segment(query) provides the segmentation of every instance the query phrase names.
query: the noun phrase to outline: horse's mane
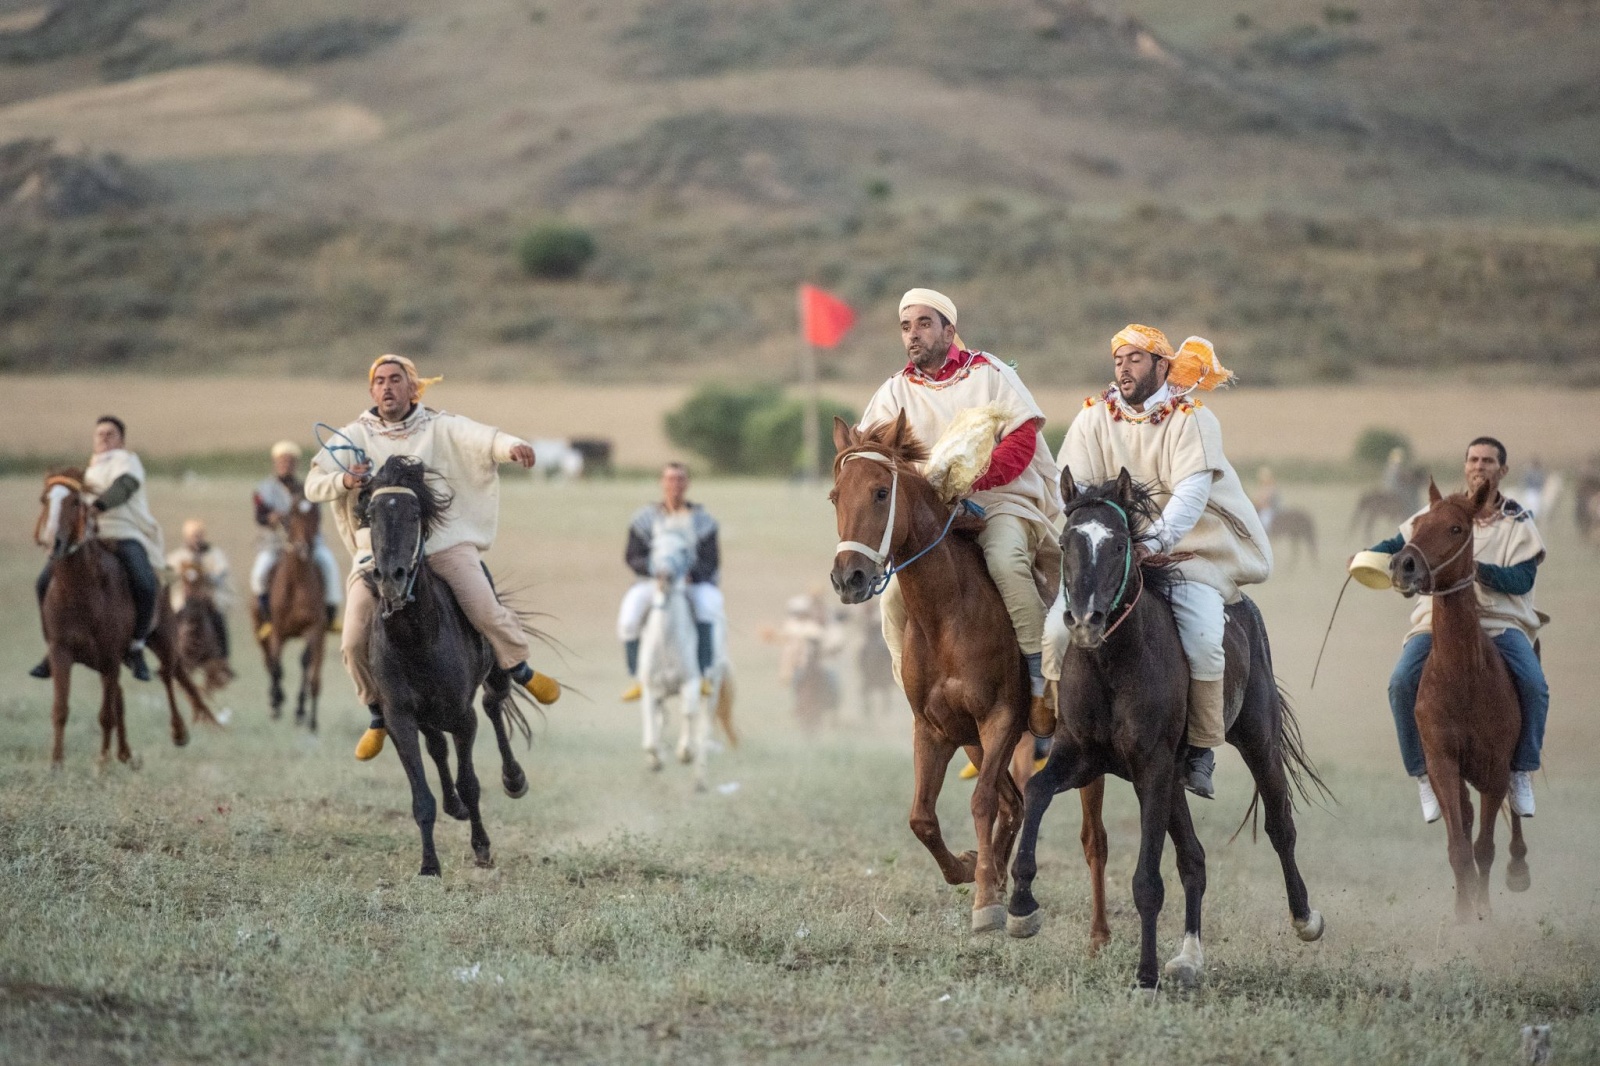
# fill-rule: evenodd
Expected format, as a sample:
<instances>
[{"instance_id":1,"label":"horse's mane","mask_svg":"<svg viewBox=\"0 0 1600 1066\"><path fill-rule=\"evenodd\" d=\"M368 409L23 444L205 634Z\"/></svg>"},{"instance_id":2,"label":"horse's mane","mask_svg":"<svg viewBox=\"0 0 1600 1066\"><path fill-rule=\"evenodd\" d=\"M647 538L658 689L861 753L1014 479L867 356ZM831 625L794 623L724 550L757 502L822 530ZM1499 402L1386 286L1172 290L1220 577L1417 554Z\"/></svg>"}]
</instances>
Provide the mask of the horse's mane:
<instances>
[{"instance_id":1,"label":"horse's mane","mask_svg":"<svg viewBox=\"0 0 1600 1066\"><path fill-rule=\"evenodd\" d=\"M360 502L361 515L365 521L372 491L386 487L403 487L412 491L418 501L423 538L428 539L443 519L453 499L452 495L447 489L436 487L430 482L438 477L421 459L413 456L396 455L389 458L367 484Z\"/></svg>"},{"instance_id":2,"label":"horse's mane","mask_svg":"<svg viewBox=\"0 0 1600 1066\"><path fill-rule=\"evenodd\" d=\"M1126 501L1118 498L1116 478L1082 490L1063 507L1063 518L1068 521L1075 511L1091 505L1114 504L1127 515L1132 542L1136 544L1144 539L1153 525L1161 516L1161 507L1154 499L1152 486L1130 479L1130 494ZM1168 600L1172 586L1182 579L1176 569L1176 560L1166 556L1150 556L1140 564L1146 588Z\"/></svg>"},{"instance_id":3,"label":"horse's mane","mask_svg":"<svg viewBox=\"0 0 1600 1066\"><path fill-rule=\"evenodd\" d=\"M862 430L855 444L838 452L834 458L833 471L836 481L842 464L849 455L864 452L877 452L895 462L903 479L925 486L930 493L938 496L930 482L918 471L916 465L929 459L930 449L908 428L897 442L893 441L895 421L880 421ZM975 537L984 527L983 519L965 509L954 519L950 532ZM837 500L837 489L829 497Z\"/></svg>"},{"instance_id":4,"label":"horse's mane","mask_svg":"<svg viewBox=\"0 0 1600 1066\"><path fill-rule=\"evenodd\" d=\"M47 469L46 478L57 477L70 478L81 483L85 475L84 469L76 466L60 466Z\"/></svg>"}]
</instances>

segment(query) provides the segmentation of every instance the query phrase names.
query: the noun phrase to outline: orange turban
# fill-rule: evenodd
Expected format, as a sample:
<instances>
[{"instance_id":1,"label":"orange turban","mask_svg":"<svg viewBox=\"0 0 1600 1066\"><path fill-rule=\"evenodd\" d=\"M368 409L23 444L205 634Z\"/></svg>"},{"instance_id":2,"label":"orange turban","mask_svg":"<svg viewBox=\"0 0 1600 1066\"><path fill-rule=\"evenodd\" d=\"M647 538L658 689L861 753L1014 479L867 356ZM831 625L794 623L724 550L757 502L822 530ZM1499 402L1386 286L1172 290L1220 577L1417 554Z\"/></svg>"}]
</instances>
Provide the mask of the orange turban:
<instances>
[{"instance_id":1,"label":"orange turban","mask_svg":"<svg viewBox=\"0 0 1600 1066\"><path fill-rule=\"evenodd\" d=\"M1168 376L1168 381L1175 390L1186 391L1197 389L1208 391L1229 383L1234 379L1234 374L1220 363L1211 342L1198 336L1191 336L1183 342L1173 360Z\"/></svg>"},{"instance_id":2,"label":"orange turban","mask_svg":"<svg viewBox=\"0 0 1600 1066\"><path fill-rule=\"evenodd\" d=\"M1129 345L1149 354L1170 360L1174 358L1174 352L1167 338L1159 329L1137 324L1130 324L1114 336L1111 346L1113 355L1121 346Z\"/></svg>"},{"instance_id":3,"label":"orange turban","mask_svg":"<svg viewBox=\"0 0 1600 1066\"><path fill-rule=\"evenodd\" d=\"M372 382L379 367L385 364L399 365L405 372L419 400L427 388L442 381L444 376L421 378L414 362L407 357L395 354L386 354L376 358L369 368L369 387Z\"/></svg>"}]
</instances>

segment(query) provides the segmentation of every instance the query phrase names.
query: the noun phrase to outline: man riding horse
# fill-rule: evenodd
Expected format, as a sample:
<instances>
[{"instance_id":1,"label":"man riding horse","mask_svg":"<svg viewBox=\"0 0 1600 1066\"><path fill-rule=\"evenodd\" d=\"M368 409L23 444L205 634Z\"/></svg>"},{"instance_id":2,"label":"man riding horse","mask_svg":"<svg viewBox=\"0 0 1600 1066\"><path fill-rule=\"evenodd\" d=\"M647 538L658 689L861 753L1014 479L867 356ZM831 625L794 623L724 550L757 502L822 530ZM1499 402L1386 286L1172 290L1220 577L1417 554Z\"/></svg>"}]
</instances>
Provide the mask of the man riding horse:
<instances>
[{"instance_id":1,"label":"man riding horse","mask_svg":"<svg viewBox=\"0 0 1600 1066\"><path fill-rule=\"evenodd\" d=\"M1498 491L1508 469L1504 445L1492 437L1478 437L1468 447L1463 468L1468 494L1487 482L1493 489L1481 512L1475 517L1472 544L1477 576L1472 587L1478 603L1481 626L1503 658L1515 685L1522 714L1522 724L1512 761L1509 798L1514 813L1531 818L1536 810L1530 774L1539 767L1550 692L1533 644L1542 623L1532 601L1536 570L1545 557L1545 548L1531 513ZM1431 824L1442 814L1430 781L1414 711L1423 667L1432 648L1433 597L1420 595L1399 660L1390 679L1389 696L1405 771L1418 782L1424 819ZM1401 525L1400 531L1370 550L1390 555L1398 553L1407 542L1418 514Z\"/></svg>"},{"instance_id":2,"label":"man riding horse","mask_svg":"<svg viewBox=\"0 0 1600 1066\"><path fill-rule=\"evenodd\" d=\"M357 745L356 758L365 762L381 753L387 732L368 658L368 636L377 603L363 576L372 564L369 533L358 526L357 507L362 489L374 469L396 454L419 458L446 483L452 496L451 507L423 548L431 570L449 586L465 616L490 643L500 666L542 703L552 703L561 695L558 682L528 666L529 643L517 615L499 600L481 557L493 543L498 519L498 464L513 462L530 469L536 460L530 443L472 420L425 406L420 402L424 390L442 378L422 379L411 359L392 354L379 357L369 368L369 394L374 404L316 454L304 486L307 500L330 503L340 537L355 563L349 580L341 645L342 660L371 716L369 727ZM350 461L340 460L332 449L340 450Z\"/></svg>"},{"instance_id":3,"label":"man riding horse","mask_svg":"<svg viewBox=\"0 0 1600 1066\"><path fill-rule=\"evenodd\" d=\"M650 565L654 540L662 534L677 534L694 547L694 558L687 575L686 589L695 620L702 694L709 696L713 688L709 673L716 660L717 627L725 625L724 598L718 583L720 566L719 525L702 505L687 500L689 473L685 464L675 462L667 463L661 475L662 501L639 509L630 522L624 560L638 578L625 594L619 610L618 632L624 646L627 669L634 680L622 696L623 701L635 701L642 697L642 686L637 677L641 634L651 605L654 586Z\"/></svg>"},{"instance_id":4,"label":"man riding horse","mask_svg":"<svg viewBox=\"0 0 1600 1066\"><path fill-rule=\"evenodd\" d=\"M284 440L273 445L270 453L274 473L257 485L253 495L254 521L263 530L249 577L257 623L256 639L265 641L271 629L269 595L272 573L284 545L291 510L304 495L304 487L297 474L297 466L303 450L296 442ZM343 599L344 580L330 547L318 533L312 555L314 563L321 572L329 631L339 632L337 613Z\"/></svg>"},{"instance_id":5,"label":"man riding horse","mask_svg":"<svg viewBox=\"0 0 1600 1066\"><path fill-rule=\"evenodd\" d=\"M1225 742L1224 673L1224 607L1241 597L1240 586L1265 581L1271 574L1272 556L1267 534L1236 473L1223 452L1220 424L1213 413L1188 395L1196 388L1209 390L1232 379L1207 340L1191 336L1176 353L1161 330L1132 324L1114 336L1111 345L1115 382L1100 395L1088 398L1067 432L1057 460L1082 487L1115 479L1122 469L1148 488L1163 510L1138 552L1191 554L1176 565L1183 579L1174 584L1169 600L1190 670L1187 729L1186 788L1205 799L1213 797L1214 748ZM1058 667L1067 645L1059 597L1046 626L1053 670Z\"/></svg>"},{"instance_id":6,"label":"man riding horse","mask_svg":"<svg viewBox=\"0 0 1600 1066\"><path fill-rule=\"evenodd\" d=\"M985 524L978 538L990 576L1000 591L1028 668L1032 699L1029 727L1039 737L1051 735L1055 715L1045 699L1041 661L1044 608L1032 573L1039 548L1053 544L1053 524L1061 512L1057 470L1041 434L1044 414L1012 367L989 353L967 349L956 332L957 308L947 296L932 289L914 288L905 293L898 308L901 337L908 363L877 390L863 413L858 429L893 421L904 411L911 431L926 445L937 443L959 411L985 406L997 407L1007 418L987 469L972 486L971 500L984 514ZM895 680L903 686L901 666L907 616L897 580L891 580L883 595L883 634L890 650Z\"/></svg>"},{"instance_id":7,"label":"man riding horse","mask_svg":"<svg viewBox=\"0 0 1600 1066\"><path fill-rule=\"evenodd\" d=\"M92 506L96 514L97 536L121 562L128 576L135 607L134 636L124 659L135 679L147 682L152 678L142 652L155 622L160 580L150 560L162 560L165 556L162 531L151 512L145 490L146 476L139 457L125 448L126 427L119 417L104 415L94 424L93 453L83 479L84 490L95 497ZM48 562L36 581L36 593L42 608L54 564ZM43 680L52 677L48 656L31 670L29 675Z\"/></svg>"},{"instance_id":8,"label":"man riding horse","mask_svg":"<svg viewBox=\"0 0 1600 1066\"><path fill-rule=\"evenodd\" d=\"M204 588L209 592L223 659L228 658L230 643L226 612L231 605L233 596L228 559L221 549L210 543L206 527L202 520L191 518L182 523L182 545L168 554L166 561L169 569L180 576L191 569L199 574ZM169 599L175 615L180 614L186 602L187 589L184 580L175 580L169 588Z\"/></svg>"}]
</instances>

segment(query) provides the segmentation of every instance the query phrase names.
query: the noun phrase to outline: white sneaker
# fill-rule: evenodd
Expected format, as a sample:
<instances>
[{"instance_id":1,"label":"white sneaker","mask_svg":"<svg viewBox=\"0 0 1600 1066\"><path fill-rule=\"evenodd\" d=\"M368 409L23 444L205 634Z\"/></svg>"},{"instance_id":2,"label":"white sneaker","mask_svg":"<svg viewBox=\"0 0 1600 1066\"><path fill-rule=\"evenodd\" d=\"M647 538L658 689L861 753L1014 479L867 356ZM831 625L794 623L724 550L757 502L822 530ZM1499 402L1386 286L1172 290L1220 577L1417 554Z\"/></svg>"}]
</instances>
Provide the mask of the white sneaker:
<instances>
[{"instance_id":1,"label":"white sneaker","mask_svg":"<svg viewBox=\"0 0 1600 1066\"><path fill-rule=\"evenodd\" d=\"M1425 773L1414 778L1418 784L1423 816L1426 823L1430 824L1439 820L1442 814L1441 809L1428 777Z\"/></svg>"},{"instance_id":2,"label":"white sneaker","mask_svg":"<svg viewBox=\"0 0 1600 1066\"><path fill-rule=\"evenodd\" d=\"M1512 811L1519 816L1527 818L1533 817L1535 812L1535 802L1530 772L1522 771L1513 771L1510 778L1509 800Z\"/></svg>"}]
</instances>

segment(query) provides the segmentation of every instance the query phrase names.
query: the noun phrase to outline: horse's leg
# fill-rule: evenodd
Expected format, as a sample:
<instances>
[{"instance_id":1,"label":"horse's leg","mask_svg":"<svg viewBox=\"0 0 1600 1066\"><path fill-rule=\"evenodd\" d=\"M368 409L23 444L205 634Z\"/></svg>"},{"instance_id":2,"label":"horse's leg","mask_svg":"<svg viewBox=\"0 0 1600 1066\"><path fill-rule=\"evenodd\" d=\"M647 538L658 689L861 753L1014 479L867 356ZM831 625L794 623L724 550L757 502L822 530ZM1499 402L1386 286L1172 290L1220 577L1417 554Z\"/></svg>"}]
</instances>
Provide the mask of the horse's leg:
<instances>
[{"instance_id":1,"label":"horse's leg","mask_svg":"<svg viewBox=\"0 0 1600 1066\"><path fill-rule=\"evenodd\" d=\"M1245 723L1241 714L1242 729L1236 727L1234 742L1255 782L1263 809L1266 833L1280 860L1292 924L1302 941L1314 941L1320 938L1325 928L1321 913L1310 908L1308 890L1297 865L1296 852L1297 835L1289 783L1278 742L1260 736L1260 731Z\"/></svg>"},{"instance_id":2,"label":"horse's leg","mask_svg":"<svg viewBox=\"0 0 1600 1066\"><path fill-rule=\"evenodd\" d=\"M1531 878L1526 860L1527 850L1523 835L1522 817L1510 811L1511 827L1510 858L1505 883L1510 891L1517 892L1527 891L1531 884Z\"/></svg>"},{"instance_id":3,"label":"horse's leg","mask_svg":"<svg viewBox=\"0 0 1600 1066\"><path fill-rule=\"evenodd\" d=\"M685 728L690 732L690 745L692 751L694 789L702 793L708 789L708 763L712 724L712 709L709 701L701 695L698 680L691 680L692 692L684 699L685 715Z\"/></svg>"},{"instance_id":4,"label":"horse's leg","mask_svg":"<svg viewBox=\"0 0 1600 1066\"><path fill-rule=\"evenodd\" d=\"M448 745L443 733L437 729L419 724L418 729L422 736L429 755L435 764L440 780L442 805L446 814L456 820L466 820L469 813L458 794L456 785L453 781L448 761Z\"/></svg>"},{"instance_id":5,"label":"horse's leg","mask_svg":"<svg viewBox=\"0 0 1600 1066\"><path fill-rule=\"evenodd\" d=\"M1476 892L1478 903L1478 916L1481 920L1491 917L1490 877L1495 854L1495 841L1496 817L1505 800L1505 793L1502 789L1492 788L1488 790L1480 790L1480 823L1474 849L1474 858L1477 870Z\"/></svg>"},{"instance_id":6,"label":"horse's leg","mask_svg":"<svg viewBox=\"0 0 1600 1066\"><path fill-rule=\"evenodd\" d=\"M109 761L112 742L116 725L116 695L118 687L117 675L120 671L120 667L115 667L110 671L102 674L102 702L98 719L102 732L102 744L98 758L98 764L102 767Z\"/></svg>"},{"instance_id":7,"label":"horse's leg","mask_svg":"<svg viewBox=\"0 0 1600 1066\"><path fill-rule=\"evenodd\" d=\"M658 771L662 768L660 748L660 738L662 726L662 711L660 698L654 690L653 685L641 666L640 675L643 681L642 687L641 706L643 726L643 748L646 753L649 770Z\"/></svg>"},{"instance_id":8,"label":"horse's leg","mask_svg":"<svg viewBox=\"0 0 1600 1066\"><path fill-rule=\"evenodd\" d=\"M1458 922L1464 923L1475 915L1473 884L1475 875L1471 853L1470 824L1472 816L1470 806L1463 803L1465 789L1454 761L1441 758L1428 761L1429 777L1440 805L1446 828L1449 861L1454 874L1456 891L1456 917Z\"/></svg>"},{"instance_id":9,"label":"horse's leg","mask_svg":"<svg viewBox=\"0 0 1600 1066\"><path fill-rule=\"evenodd\" d=\"M320 696L321 676L325 658L326 640L326 628L319 630L311 644L312 652L309 674L310 702L308 728L313 733L318 732L318 705Z\"/></svg>"},{"instance_id":10,"label":"horse's leg","mask_svg":"<svg viewBox=\"0 0 1600 1066\"><path fill-rule=\"evenodd\" d=\"M1034 737L1025 729L1022 736L1014 747L1010 757L1010 774L1020 797L1020 790L1025 788L1028 781L1032 777L1035 759L1034 752Z\"/></svg>"},{"instance_id":11,"label":"horse's leg","mask_svg":"<svg viewBox=\"0 0 1600 1066\"><path fill-rule=\"evenodd\" d=\"M978 854L971 850L958 857L951 853L943 840L936 809L936 803L948 765L956 746L935 736L919 717L914 723L914 796L909 821L911 830L929 851L949 884L972 883Z\"/></svg>"},{"instance_id":12,"label":"horse's leg","mask_svg":"<svg viewBox=\"0 0 1600 1066\"><path fill-rule=\"evenodd\" d=\"M1162 853L1169 824L1174 791L1181 786L1174 771L1175 760L1158 751L1150 753L1149 761L1135 770L1134 783L1140 807L1141 839L1138 860L1132 883L1135 904L1141 918L1141 938L1137 980L1139 987L1149 989L1157 988L1157 928L1159 915L1164 903L1164 884L1160 869Z\"/></svg>"},{"instance_id":13,"label":"horse's leg","mask_svg":"<svg viewBox=\"0 0 1600 1066\"><path fill-rule=\"evenodd\" d=\"M1188 804L1181 785L1173 789L1169 832L1174 844L1178 873L1185 892L1185 918L1183 943L1179 954L1167 963L1164 969L1165 976L1186 987L1191 987L1197 982L1204 965L1201 929L1203 896L1206 888L1206 865L1205 852L1195 832Z\"/></svg>"},{"instance_id":14,"label":"horse's leg","mask_svg":"<svg viewBox=\"0 0 1600 1066\"><path fill-rule=\"evenodd\" d=\"M422 863L418 876L440 876L440 867L434 843L433 834L436 817L436 803L427 783L418 738L418 728L414 718L390 710L386 715L389 737L404 768L412 790L413 814L421 836L422 848Z\"/></svg>"},{"instance_id":15,"label":"horse's leg","mask_svg":"<svg viewBox=\"0 0 1600 1066\"><path fill-rule=\"evenodd\" d=\"M174 725L173 738L175 746L184 746L188 741L188 731L181 724L172 686L174 679L183 690L191 707L191 719L195 722L204 721L217 724L205 699L191 678L188 667L182 661L175 637L172 633L170 620L164 619L152 633L149 644L158 659L158 671L162 676Z\"/></svg>"},{"instance_id":16,"label":"horse's leg","mask_svg":"<svg viewBox=\"0 0 1600 1066\"><path fill-rule=\"evenodd\" d=\"M1032 884L1037 873L1036 847L1042 818L1056 794L1067 789L1088 785L1090 778L1082 752L1068 745L1058 733L1045 767L1031 777L1026 787L1022 824L1012 865L1013 887L1008 905L1007 932L1014 937L1032 937L1042 926L1043 915L1032 891Z\"/></svg>"},{"instance_id":17,"label":"horse's leg","mask_svg":"<svg viewBox=\"0 0 1600 1066\"><path fill-rule=\"evenodd\" d=\"M502 763L502 788L512 798L520 798L528 792L527 778L514 756L505 722L505 701L510 698L509 677L504 671L497 668L492 670L485 683L482 701L483 708L493 727Z\"/></svg>"},{"instance_id":18,"label":"horse's leg","mask_svg":"<svg viewBox=\"0 0 1600 1066\"><path fill-rule=\"evenodd\" d=\"M1089 954L1093 958L1111 938L1106 912L1105 872L1108 855L1108 840L1103 818L1103 803L1106 779L1102 776L1094 779L1079 790L1082 812L1080 840L1090 875L1092 912Z\"/></svg>"},{"instance_id":19,"label":"horse's leg","mask_svg":"<svg viewBox=\"0 0 1600 1066\"><path fill-rule=\"evenodd\" d=\"M271 719L276 720L281 718L284 695L282 684L282 650L283 644L275 625L264 646L270 682L269 696L271 711Z\"/></svg>"},{"instance_id":20,"label":"horse's leg","mask_svg":"<svg viewBox=\"0 0 1600 1066\"><path fill-rule=\"evenodd\" d=\"M302 655L300 656L301 676L298 692L294 720L296 724L304 724L306 719L310 663L312 653L311 640L309 634L303 641Z\"/></svg>"},{"instance_id":21,"label":"horse's leg","mask_svg":"<svg viewBox=\"0 0 1600 1066\"><path fill-rule=\"evenodd\" d=\"M119 761L129 765L136 770L140 768L141 762L132 754L127 737L125 693L120 683L120 672L113 675L114 717L117 745L117 757Z\"/></svg>"},{"instance_id":22,"label":"horse's leg","mask_svg":"<svg viewBox=\"0 0 1600 1066\"><path fill-rule=\"evenodd\" d=\"M50 645L49 654L53 684L52 723L53 740L51 757L52 769L60 769L64 760L64 731L70 708L70 678L73 661L70 653L62 645Z\"/></svg>"},{"instance_id":23,"label":"horse's leg","mask_svg":"<svg viewBox=\"0 0 1600 1066\"><path fill-rule=\"evenodd\" d=\"M167 658L158 654L158 673L163 684L169 707L169 726L174 746L179 747L186 746L190 738L177 705L173 682L174 678L174 666Z\"/></svg>"},{"instance_id":24,"label":"horse's leg","mask_svg":"<svg viewBox=\"0 0 1600 1066\"><path fill-rule=\"evenodd\" d=\"M466 722L463 729L453 733L458 765L458 786L469 816L471 825L471 843L476 867L488 869L494 866L490 842L482 821L480 811L481 790L472 757L472 752L477 726L470 699L466 707Z\"/></svg>"},{"instance_id":25,"label":"horse's leg","mask_svg":"<svg viewBox=\"0 0 1600 1066\"><path fill-rule=\"evenodd\" d=\"M1005 921L1002 866L1009 858L1009 851L1004 855L997 854L996 839L1001 834L997 826L1001 804L999 783L1010 775L1009 757L1014 744L1007 742L1010 730L1005 706L992 708L980 731L983 750L993 755L981 764L970 803L978 845L975 877L977 888L974 897L971 927L974 933L1001 929ZM1008 843L1014 836L1014 830L1006 835Z\"/></svg>"}]
</instances>

